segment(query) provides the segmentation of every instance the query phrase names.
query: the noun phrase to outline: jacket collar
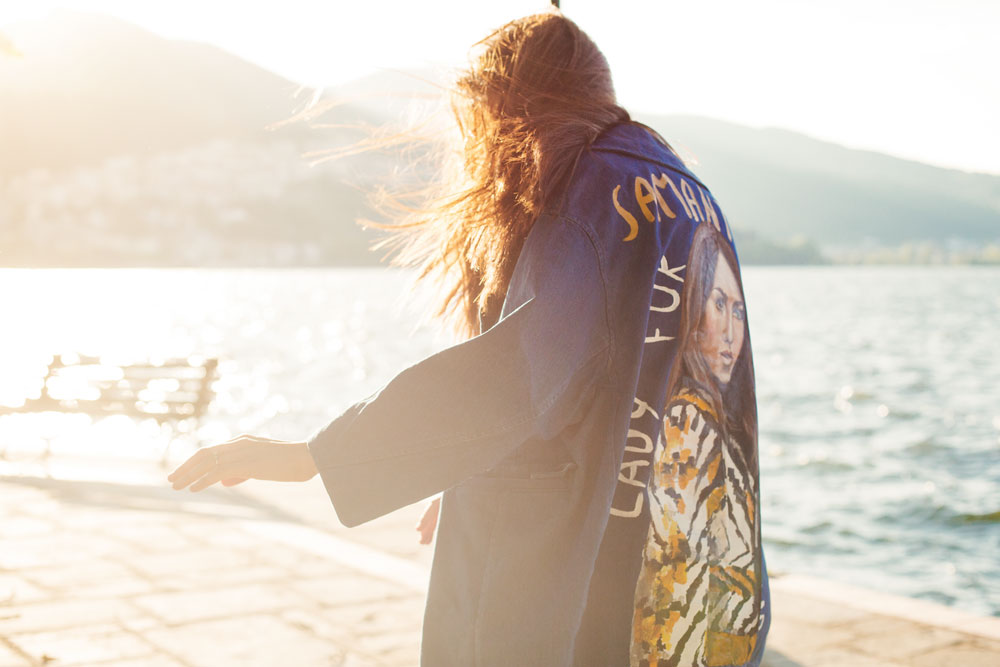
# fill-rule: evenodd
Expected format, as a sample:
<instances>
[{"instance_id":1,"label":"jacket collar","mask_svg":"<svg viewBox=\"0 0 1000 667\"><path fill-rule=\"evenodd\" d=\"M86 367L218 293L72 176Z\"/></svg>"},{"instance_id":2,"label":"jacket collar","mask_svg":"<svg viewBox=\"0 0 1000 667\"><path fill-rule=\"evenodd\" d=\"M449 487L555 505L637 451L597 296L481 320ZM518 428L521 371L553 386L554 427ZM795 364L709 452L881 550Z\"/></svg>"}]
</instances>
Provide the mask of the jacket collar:
<instances>
[{"instance_id":1,"label":"jacket collar","mask_svg":"<svg viewBox=\"0 0 1000 667\"><path fill-rule=\"evenodd\" d=\"M652 163L671 170L691 179L704 189L709 190L688 168L672 149L654 136L645 126L628 121L611 126L598 136L590 148L591 152L613 155L618 155Z\"/></svg>"}]
</instances>

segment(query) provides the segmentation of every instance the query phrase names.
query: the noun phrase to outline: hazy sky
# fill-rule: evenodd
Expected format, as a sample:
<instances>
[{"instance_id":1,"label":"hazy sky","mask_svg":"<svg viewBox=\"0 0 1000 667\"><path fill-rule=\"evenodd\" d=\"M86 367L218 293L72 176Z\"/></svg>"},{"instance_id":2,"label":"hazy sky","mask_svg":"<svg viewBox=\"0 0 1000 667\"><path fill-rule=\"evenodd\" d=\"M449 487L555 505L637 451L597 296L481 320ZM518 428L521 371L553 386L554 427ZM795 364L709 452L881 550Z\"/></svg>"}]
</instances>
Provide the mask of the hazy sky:
<instances>
[{"instance_id":1,"label":"hazy sky","mask_svg":"<svg viewBox=\"0 0 1000 667\"><path fill-rule=\"evenodd\" d=\"M736 0L563 0L563 11L592 36L609 58L621 102L631 110L705 115L748 125L783 127L853 147L870 149L944 166L1000 174L1000 45L1000 0L760 0L752 3ZM210 42L298 82L315 85L344 81L380 68L449 67L464 64L470 45L507 20L548 7L548 0L395 0L358 2L289 0L257 3L208 0L143 1L139 0L41 0L0 2L0 25L62 6L116 15L167 37Z\"/></svg>"}]
</instances>

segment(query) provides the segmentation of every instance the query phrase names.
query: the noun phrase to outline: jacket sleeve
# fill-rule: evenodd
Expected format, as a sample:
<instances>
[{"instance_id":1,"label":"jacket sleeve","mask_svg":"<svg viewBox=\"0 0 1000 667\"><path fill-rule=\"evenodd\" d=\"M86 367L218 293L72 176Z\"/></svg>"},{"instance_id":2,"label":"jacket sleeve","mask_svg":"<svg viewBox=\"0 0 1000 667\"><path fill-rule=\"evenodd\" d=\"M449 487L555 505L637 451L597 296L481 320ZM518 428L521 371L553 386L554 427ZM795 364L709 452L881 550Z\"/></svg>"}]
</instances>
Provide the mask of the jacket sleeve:
<instances>
[{"instance_id":1,"label":"jacket sleeve","mask_svg":"<svg viewBox=\"0 0 1000 667\"><path fill-rule=\"evenodd\" d=\"M468 477L489 469L530 438L550 438L579 418L607 363L608 331L604 287L594 243L581 226L566 218L542 218L537 221L520 256L501 320L485 333L434 355L404 370L374 395L350 407L309 440L309 449L340 519L351 527L446 489Z\"/></svg>"}]
</instances>

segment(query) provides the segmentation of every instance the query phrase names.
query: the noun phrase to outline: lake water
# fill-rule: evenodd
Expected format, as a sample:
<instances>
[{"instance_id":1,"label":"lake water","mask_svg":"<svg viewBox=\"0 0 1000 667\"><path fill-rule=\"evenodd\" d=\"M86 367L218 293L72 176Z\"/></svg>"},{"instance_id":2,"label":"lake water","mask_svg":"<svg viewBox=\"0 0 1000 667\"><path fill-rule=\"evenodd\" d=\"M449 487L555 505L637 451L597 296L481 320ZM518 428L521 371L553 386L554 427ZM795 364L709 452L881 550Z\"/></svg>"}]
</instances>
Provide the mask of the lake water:
<instances>
[{"instance_id":1,"label":"lake water","mask_svg":"<svg viewBox=\"0 0 1000 667\"><path fill-rule=\"evenodd\" d=\"M746 267L744 276L758 380L764 541L770 569L800 572L957 606L976 613L1000 615L1000 270L991 268ZM424 297L406 292L408 273L378 269L281 270L128 270L0 270L3 306L0 333L0 404L14 404L33 392L50 354L67 351L127 358L200 354L220 357L218 395L200 434L210 442L243 432L302 439L354 401L372 392L403 367L449 344L449 339L422 321ZM48 438L57 451L85 450L105 457L151 456L163 438L153 427L110 418L82 431L38 415L0 418L0 449L30 456ZM87 417L66 416L73 427Z\"/></svg>"}]
</instances>

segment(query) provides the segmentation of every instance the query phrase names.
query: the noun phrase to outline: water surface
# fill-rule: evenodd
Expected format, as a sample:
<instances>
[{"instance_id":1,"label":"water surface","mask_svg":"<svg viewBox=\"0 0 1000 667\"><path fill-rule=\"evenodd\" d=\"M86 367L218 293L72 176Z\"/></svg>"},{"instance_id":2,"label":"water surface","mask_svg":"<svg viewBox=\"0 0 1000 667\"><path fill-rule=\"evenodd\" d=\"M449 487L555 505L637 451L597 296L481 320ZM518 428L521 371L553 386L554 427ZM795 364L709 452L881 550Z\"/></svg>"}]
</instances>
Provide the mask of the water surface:
<instances>
[{"instance_id":1,"label":"water surface","mask_svg":"<svg viewBox=\"0 0 1000 667\"><path fill-rule=\"evenodd\" d=\"M984 268L747 267L744 274L758 385L765 549L771 570L800 572L959 606L975 613L1000 615L1000 363L996 341L1000 323L1000 269ZM0 403L14 404L33 392L50 354L65 351L129 358L202 354L221 358L218 394L201 434L209 440L247 432L302 439L354 401L377 389L398 370L449 344L449 338L420 323L426 301L405 291L408 273L375 269L321 270L0 270L3 308L0 348ZM82 449L108 456L147 456L164 439L150 423L139 426L108 419L83 435L43 417L0 418L0 448L31 453L49 437L59 451Z\"/></svg>"}]
</instances>

